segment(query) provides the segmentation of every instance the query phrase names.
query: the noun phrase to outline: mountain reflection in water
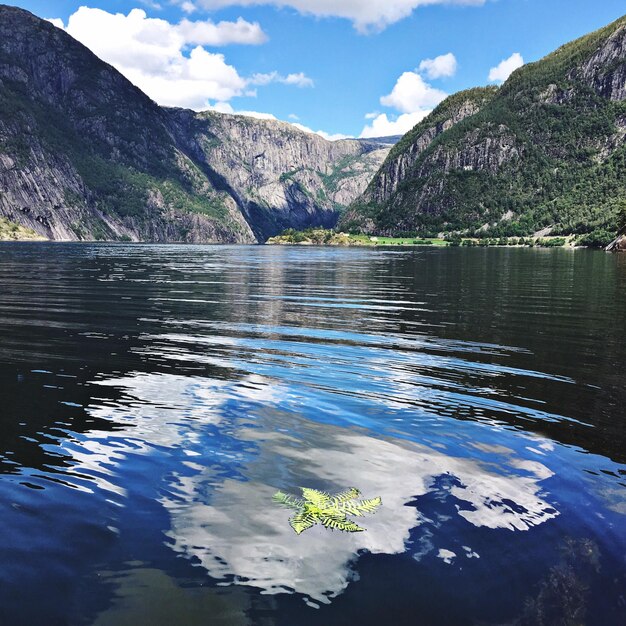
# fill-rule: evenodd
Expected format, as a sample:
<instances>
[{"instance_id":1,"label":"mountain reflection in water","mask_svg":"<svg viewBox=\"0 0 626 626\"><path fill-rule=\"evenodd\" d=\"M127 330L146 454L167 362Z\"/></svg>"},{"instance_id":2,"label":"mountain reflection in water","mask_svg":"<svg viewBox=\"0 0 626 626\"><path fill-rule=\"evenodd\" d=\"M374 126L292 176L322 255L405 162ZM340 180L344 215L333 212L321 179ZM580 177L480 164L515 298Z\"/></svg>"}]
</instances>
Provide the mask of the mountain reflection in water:
<instances>
[{"instance_id":1,"label":"mountain reflection in water","mask_svg":"<svg viewBox=\"0 0 626 626\"><path fill-rule=\"evenodd\" d=\"M584 615L584 624L618 624L624 615L626 520L624 401L626 306L626 268L620 258L587 252L524 250L430 250L410 251L209 247L16 244L0 248L0 387L5 407L0 448L0 488L4 503L0 618L13 623L76 623L292 624L390 621L423 624L536 623L540 616ZM384 506L361 522L367 532L347 534L316 527L297 537L288 523L289 512L271 502L276 490L297 494L301 485L333 492L356 485L366 497L382 496ZM549 594L556 584L565 590L559 599ZM564 602L569 588L579 604Z\"/></svg>"}]
</instances>

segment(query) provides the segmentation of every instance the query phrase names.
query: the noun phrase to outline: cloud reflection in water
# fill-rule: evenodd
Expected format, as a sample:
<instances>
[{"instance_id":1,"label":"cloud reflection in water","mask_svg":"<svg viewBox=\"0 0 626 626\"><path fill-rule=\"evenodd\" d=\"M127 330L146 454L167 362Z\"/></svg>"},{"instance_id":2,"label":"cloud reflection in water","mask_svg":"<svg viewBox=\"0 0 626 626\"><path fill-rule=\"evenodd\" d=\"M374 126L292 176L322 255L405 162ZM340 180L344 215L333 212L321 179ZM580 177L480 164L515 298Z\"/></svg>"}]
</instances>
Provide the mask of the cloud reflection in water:
<instances>
[{"instance_id":1,"label":"cloud reflection in water","mask_svg":"<svg viewBox=\"0 0 626 626\"><path fill-rule=\"evenodd\" d=\"M207 501L198 501L197 494L204 492L203 483L212 481L211 471L198 468L196 476L179 477L175 499L162 501L170 511L175 549L189 557L195 557L214 578L234 577L234 581L259 587L269 594L291 589L322 603L341 593L354 576L350 566L361 550L386 554L403 553L412 528L421 524L420 512L410 502L434 488L434 479L445 474L456 481L450 492L463 506L457 513L475 526L524 530L553 518L558 514L540 495L540 481L551 473L538 462L522 475L516 474L514 462L509 475L496 474L474 460L452 457L422 445L373 438L328 425L307 429L307 442L267 429L240 434L244 437L252 435L259 448L258 456L244 471L249 481L226 479ZM365 520L365 533L343 534L316 527L298 538L287 523L288 513L272 505L271 498L277 487L294 491L300 483L334 490L357 485L367 497L382 495L383 505L376 515Z\"/></svg>"},{"instance_id":2,"label":"cloud reflection in water","mask_svg":"<svg viewBox=\"0 0 626 626\"><path fill-rule=\"evenodd\" d=\"M150 454L157 446L180 458L180 471L171 473L160 490L162 503L169 513L172 524L168 532L174 550L201 564L214 579L261 588L266 593L295 592L322 603L343 592L355 575L353 563L363 549L379 555L404 553L411 530L424 521L417 507L410 505L417 497L441 489L456 502L457 514L472 525L494 529L525 530L557 516L557 511L542 496L540 482L552 475L549 469L538 461L520 458L505 446L492 451L498 465L450 453L443 449L391 437L373 436L365 429L313 422L287 409L292 389L254 374L235 381L199 379L167 374L139 374L99 382L119 388L125 399L118 408L92 407L92 415L113 417L118 427L114 433L93 433L84 452L74 449L75 471L99 465L111 476L101 487L107 489L115 474L114 466L124 464L124 454ZM316 527L298 538L287 523L289 513L272 503L271 497L278 488L295 493L301 484L335 491L355 484L368 497L382 495L383 507L365 522L367 533L343 534ZM238 440L245 448L246 454L220 450L220 437ZM444 488L436 485L437 477L446 477Z\"/></svg>"},{"instance_id":3,"label":"cloud reflection in water","mask_svg":"<svg viewBox=\"0 0 626 626\"><path fill-rule=\"evenodd\" d=\"M450 547L436 545L415 500L431 493L452 503L456 520L440 518L436 523L467 524L488 529L526 530L559 515L541 492L541 482L553 474L530 450L514 451L518 446L490 448L495 429L505 437L506 429L490 418L480 424L460 421L428 412L427 406L447 416L469 405L479 413L489 406L495 414L514 410L552 419L537 409L524 409L493 398L493 380L504 375L539 378L542 374L434 352L398 351L395 347L350 341L333 347L331 375L323 371L328 347L314 340L293 342L258 329L248 338L232 335L168 333L145 337L146 345L136 351L142 358L184 371L187 366L201 369L202 375L137 372L94 382L116 388L121 397L117 404L92 405L90 415L116 423L113 432L91 432L89 438L64 450L75 459L74 473L88 472L102 489L116 492L123 506L126 495L116 483L116 474L123 475L126 455L163 455L150 480L171 520L167 530L173 550L202 565L213 579L260 588L265 593L296 592L316 602L325 602L341 593L356 575L354 564L361 550L383 555L404 553L413 528L424 525L415 559ZM364 522L366 533L344 534L316 527L298 538L287 523L289 513L270 501L277 489L296 494L300 485L335 491L356 485L366 497L382 496L383 508ZM473 345L467 355L493 350L487 346ZM533 435L535 450L547 442Z\"/></svg>"}]
</instances>

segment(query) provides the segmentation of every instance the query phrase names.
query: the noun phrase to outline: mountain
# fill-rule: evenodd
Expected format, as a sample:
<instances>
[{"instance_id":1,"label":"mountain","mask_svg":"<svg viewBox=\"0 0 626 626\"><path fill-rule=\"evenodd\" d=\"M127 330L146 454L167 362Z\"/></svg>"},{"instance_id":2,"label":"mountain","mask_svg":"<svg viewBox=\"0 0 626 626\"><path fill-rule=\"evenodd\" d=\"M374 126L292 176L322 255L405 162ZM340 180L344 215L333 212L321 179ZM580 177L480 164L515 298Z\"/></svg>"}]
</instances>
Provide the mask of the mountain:
<instances>
[{"instance_id":1,"label":"mountain","mask_svg":"<svg viewBox=\"0 0 626 626\"><path fill-rule=\"evenodd\" d=\"M583 233L598 229L616 230L618 213L626 200L626 16L604 28L564 46L545 58L516 70L502 87L474 89L451 96L395 145L364 193L343 213L339 228L373 234L411 232L429 234L444 231L481 231L492 234L521 235L548 228L553 233Z\"/></svg>"},{"instance_id":2,"label":"mountain","mask_svg":"<svg viewBox=\"0 0 626 626\"><path fill-rule=\"evenodd\" d=\"M387 136L371 138L366 139L362 140L362 141L385 145L393 145L397 143L402 139L403 135L390 135L392 136Z\"/></svg>"},{"instance_id":3,"label":"mountain","mask_svg":"<svg viewBox=\"0 0 626 626\"><path fill-rule=\"evenodd\" d=\"M342 140L331 142L313 134L303 132L288 123L209 112L199 113L180 109L168 109L167 114L179 145L198 167L211 172L213 185L233 198L257 238L261 241L288 228L305 228L312 225L335 226L339 210L345 207L363 191L387 155L389 147L359 140Z\"/></svg>"},{"instance_id":4,"label":"mountain","mask_svg":"<svg viewBox=\"0 0 626 626\"><path fill-rule=\"evenodd\" d=\"M22 9L0 5L0 218L51 239L82 240L86 239L247 243L262 241L288 227L334 226L340 210L361 194L389 151L389 146L370 141L348 140L330 142L285 123L209 112L204 113L160 107L122 76L62 30Z\"/></svg>"}]
</instances>

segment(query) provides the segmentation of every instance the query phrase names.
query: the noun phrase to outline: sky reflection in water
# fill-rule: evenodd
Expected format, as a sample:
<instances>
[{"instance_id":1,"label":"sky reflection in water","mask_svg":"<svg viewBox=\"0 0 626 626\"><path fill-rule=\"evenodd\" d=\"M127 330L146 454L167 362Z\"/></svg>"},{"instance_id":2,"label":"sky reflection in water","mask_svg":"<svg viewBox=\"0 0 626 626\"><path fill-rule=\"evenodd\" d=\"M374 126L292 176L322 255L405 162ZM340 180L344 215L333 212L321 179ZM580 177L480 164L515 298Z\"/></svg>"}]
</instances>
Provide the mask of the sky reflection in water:
<instances>
[{"instance_id":1,"label":"sky reflection in water","mask_svg":"<svg viewBox=\"0 0 626 626\"><path fill-rule=\"evenodd\" d=\"M599 319L587 280L590 273L607 296L624 283L623 268L607 257L505 250L397 252L107 246L14 247L0 256L0 273L6 287L0 305L4 352L0 374L17 440L5 435L2 496L15 505L3 522L13 529L0 550L23 564L5 573L5 585L42 593L42 607L69 623L130 623L145 619L166 621L176 606L184 623L205 623L210 611L216 623L284 623L309 623L318 607L327 623L342 623L358 604L372 620L377 588L402 624L419 608L425 623L524 623L523 610L545 610L544 581L559 573L560 546L591 546L584 602L589 623L606 623L622 614L618 591L623 581L626 550L622 414L614 408L625 397L610 368L623 367L622 304L617 301ZM289 512L270 502L276 489L297 494L299 485L335 491L355 485L368 497L383 496L383 508L364 519L365 533L343 534L316 527L297 537L288 524ZM35 570L35 555L42 560L61 599L49 602ZM569 316L570 301L579 299L580 318ZM40 279L51 261L57 262L45 285ZM5 617L14 616L15 602L5 604ZM492 286L489 295L479 289L484 280ZM603 335L605 359L595 343ZM528 323L541 311L541 324Z\"/></svg>"}]
</instances>

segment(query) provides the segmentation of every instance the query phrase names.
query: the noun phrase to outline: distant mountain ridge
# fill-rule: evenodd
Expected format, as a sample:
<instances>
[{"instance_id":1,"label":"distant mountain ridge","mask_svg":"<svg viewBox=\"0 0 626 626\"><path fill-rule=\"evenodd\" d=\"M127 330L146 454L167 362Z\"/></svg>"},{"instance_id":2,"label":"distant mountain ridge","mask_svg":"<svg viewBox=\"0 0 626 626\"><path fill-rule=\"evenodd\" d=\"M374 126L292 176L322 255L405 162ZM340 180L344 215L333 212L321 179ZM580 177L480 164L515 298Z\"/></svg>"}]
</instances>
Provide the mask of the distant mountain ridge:
<instances>
[{"instance_id":1,"label":"distant mountain ridge","mask_svg":"<svg viewBox=\"0 0 626 626\"><path fill-rule=\"evenodd\" d=\"M375 137L364 139L360 139L360 141L368 143L372 143L384 145L394 145L402 139L403 135L391 135L389 136Z\"/></svg>"},{"instance_id":2,"label":"distant mountain ridge","mask_svg":"<svg viewBox=\"0 0 626 626\"><path fill-rule=\"evenodd\" d=\"M160 107L122 76L62 30L22 9L0 5L0 217L51 239L88 240L95 239L161 241L250 243L264 240L288 227L334 226L339 212L363 191L389 151L389 145L367 140L345 140L330 142L281 122Z\"/></svg>"},{"instance_id":3,"label":"distant mountain ridge","mask_svg":"<svg viewBox=\"0 0 626 626\"><path fill-rule=\"evenodd\" d=\"M547 228L554 233L582 233L597 229L616 230L619 213L626 207L626 16L604 28L565 45L541 60L516 70L501 88L481 88L452 95L395 145L364 193L343 213L339 228L373 234L412 232L423 234L450 231L476 231L520 235Z\"/></svg>"}]
</instances>

